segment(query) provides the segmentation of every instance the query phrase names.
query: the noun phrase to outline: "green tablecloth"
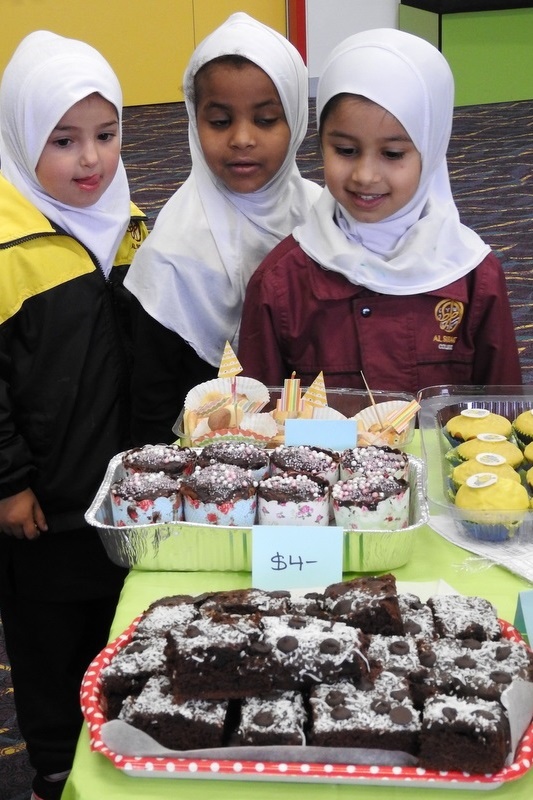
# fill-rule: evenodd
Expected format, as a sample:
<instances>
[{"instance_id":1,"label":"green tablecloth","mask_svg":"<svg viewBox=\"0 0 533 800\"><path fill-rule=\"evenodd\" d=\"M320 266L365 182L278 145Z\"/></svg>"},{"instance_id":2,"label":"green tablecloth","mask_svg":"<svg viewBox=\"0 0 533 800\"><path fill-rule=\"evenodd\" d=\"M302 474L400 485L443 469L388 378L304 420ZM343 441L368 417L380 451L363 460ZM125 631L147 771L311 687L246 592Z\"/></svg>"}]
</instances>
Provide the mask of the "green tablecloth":
<instances>
[{"instance_id":1,"label":"green tablecloth","mask_svg":"<svg viewBox=\"0 0 533 800\"><path fill-rule=\"evenodd\" d=\"M79 742L73 770L61 800L131 800L135 798L195 800L251 800L300 800L341 800L357 796L361 800L407 800L413 798L440 800L472 800L473 790L381 785L246 781L130 777L113 766L102 754L90 752L88 732L84 728ZM461 593L486 597L495 605L501 618L513 622L516 609L518 592L531 587L527 582L499 567L479 568L479 562L466 551L449 543L428 527L418 530L414 554L408 564L393 571L398 581L432 581L443 579ZM114 639L155 599L166 595L182 593L197 594L206 591L250 586L250 573L211 573L143 572L132 570L127 577L109 638ZM508 782L496 789L499 800L529 800L533 792L533 769L523 777Z\"/></svg>"}]
</instances>

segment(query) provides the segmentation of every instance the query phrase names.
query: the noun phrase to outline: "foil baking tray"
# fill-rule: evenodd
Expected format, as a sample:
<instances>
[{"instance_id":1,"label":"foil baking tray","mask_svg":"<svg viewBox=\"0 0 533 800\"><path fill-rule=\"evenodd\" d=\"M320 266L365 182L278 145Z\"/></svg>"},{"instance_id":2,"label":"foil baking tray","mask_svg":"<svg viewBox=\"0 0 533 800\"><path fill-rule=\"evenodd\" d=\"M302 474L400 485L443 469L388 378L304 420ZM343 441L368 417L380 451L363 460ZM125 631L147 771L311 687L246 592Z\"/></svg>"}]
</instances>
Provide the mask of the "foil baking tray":
<instances>
[{"instance_id":1,"label":"foil baking tray","mask_svg":"<svg viewBox=\"0 0 533 800\"><path fill-rule=\"evenodd\" d=\"M122 462L123 453L119 453L110 462L103 481L92 504L85 515L86 521L97 530L109 558L119 566L149 571L251 571L253 528L228 527L181 522L120 527L114 526L110 488L114 482L124 477ZM410 511L409 526L399 531L344 531L343 556L343 572L371 572L388 570L405 564L412 554L418 529L428 521L429 515L426 499L426 471L424 462L409 455ZM327 536L327 527L323 530Z\"/></svg>"},{"instance_id":2,"label":"foil baking tray","mask_svg":"<svg viewBox=\"0 0 533 800\"><path fill-rule=\"evenodd\" d=\"M477 540L472 533L472 527L468 524L472 513L455 507L450 490L450 476L454 465L446 457L452 446L442 431L451 418L467 408L481 408L506 417L512 422L521 412L533 409L533 386L477 386L443 385L424 388L417 397L420 404L419 419L423 456L428 468L427 481L427 492L430 514L444 516L454 521L457 532L465 547ZM533 510L524 512L519 525L515 527L516 512L487 513L487 524L500 522L502 526L509 526L510 536L495 545L503 548L507 545L530 542L533 546ZM483 512L476 512L479 524L483 525ZM525 479L522 469L521 474L524 483Z\"/></svg>"}]
</instances>

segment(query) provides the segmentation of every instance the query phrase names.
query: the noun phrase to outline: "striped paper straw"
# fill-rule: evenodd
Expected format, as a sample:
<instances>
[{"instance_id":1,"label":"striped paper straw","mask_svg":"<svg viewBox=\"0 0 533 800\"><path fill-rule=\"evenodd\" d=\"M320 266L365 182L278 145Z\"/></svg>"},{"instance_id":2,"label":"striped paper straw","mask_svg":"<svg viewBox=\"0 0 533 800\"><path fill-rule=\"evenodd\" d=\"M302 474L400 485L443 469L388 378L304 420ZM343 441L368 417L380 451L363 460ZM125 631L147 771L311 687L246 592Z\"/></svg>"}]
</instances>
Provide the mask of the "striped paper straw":
<instances>
[{"instance_id":1,"label":"striped paper straw","mask_svg":"<svg viewBox=\"0 0 533 800\"><path fill-rule=\"evenodd\" d=\"M419 404L415 399L398 411L388 415L386 421L387 427L392 428L399 433L403 432L407 427L412 418L414 417L420 408Z\"/></svg>"}]
</instances>

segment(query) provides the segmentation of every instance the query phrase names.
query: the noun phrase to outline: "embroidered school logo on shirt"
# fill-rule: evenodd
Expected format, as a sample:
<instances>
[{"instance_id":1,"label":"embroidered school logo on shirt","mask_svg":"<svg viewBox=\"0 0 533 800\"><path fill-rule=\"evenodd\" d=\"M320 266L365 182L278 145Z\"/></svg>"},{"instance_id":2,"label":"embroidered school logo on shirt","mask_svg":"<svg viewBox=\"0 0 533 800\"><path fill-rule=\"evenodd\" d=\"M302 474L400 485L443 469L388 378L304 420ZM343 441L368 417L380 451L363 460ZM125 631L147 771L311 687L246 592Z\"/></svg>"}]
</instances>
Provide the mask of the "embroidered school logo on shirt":
<instances>
[{"instance_id":1,"label":"embroidered school logo on shirt","mask_svg":"<svg viewBox=\"0 0 533 800\"><path fill-rule=\"evenodd\" d=\"M464 312L464 304L458 301L449 299L446 299L439 302L435 308L435 318L443 334L439 334L435 335L433 341L438 344L438 349L452 350L458 336L450 335L457 329L462 320Z\"/></svg>"}]
</instances>

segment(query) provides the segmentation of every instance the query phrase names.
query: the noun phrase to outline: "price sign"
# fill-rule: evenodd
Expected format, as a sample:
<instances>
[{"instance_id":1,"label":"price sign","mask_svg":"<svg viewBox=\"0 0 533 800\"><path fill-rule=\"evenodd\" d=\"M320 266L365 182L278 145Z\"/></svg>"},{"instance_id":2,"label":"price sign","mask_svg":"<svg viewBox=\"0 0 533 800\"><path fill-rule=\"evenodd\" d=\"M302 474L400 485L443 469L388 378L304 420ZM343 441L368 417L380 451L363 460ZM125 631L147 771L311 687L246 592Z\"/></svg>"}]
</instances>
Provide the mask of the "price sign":
<instances>
[{"instance_id":1,"label":"price sign","mask_svg":"<svg viewBox=\"0 0 533 800\"><path fill-rule=\"evenodd\" d=\"M285 444L295 445L306 444L318 447L328 447L332 450L345 450L349 447L357 447L357 419L286 419L285 424Z\"/></svg>"},{"instance_id":2,"label":"price sign","mask_svg":"<svg viewBox=\"0 0 533 800\"><path fill-rule=\"evenodd\" d=\"M529 644L533 645L533 590L526 590L518 593L518 598L517 607L515 615L514 625L519 631L523 635L527 638Z\"/></svg>"},{"instance_id":3,"label":"price sign","mask_svg":"<svg viewBox=\"0 0 533 800\"><path fill-rule=\"evenodd\" d=\"M355 447L357 443L357 420L337 419L320 420L316 419L287 419L285 423L285 445L306 445L321 447L326 447L336 450L342 450Z\"/></svg>"},{"instance_id":4,"label":"price sign","mask_svg":"<svg viewBox=\"0 0 533 800\"><path fill-rule=\"evenodd\" d=\"M266 590L308 588L330 584L342 580L343 537L343 528L320 526L275 526L259 525L252 528L252 586Z\"/></svg>"}]
</instances>

